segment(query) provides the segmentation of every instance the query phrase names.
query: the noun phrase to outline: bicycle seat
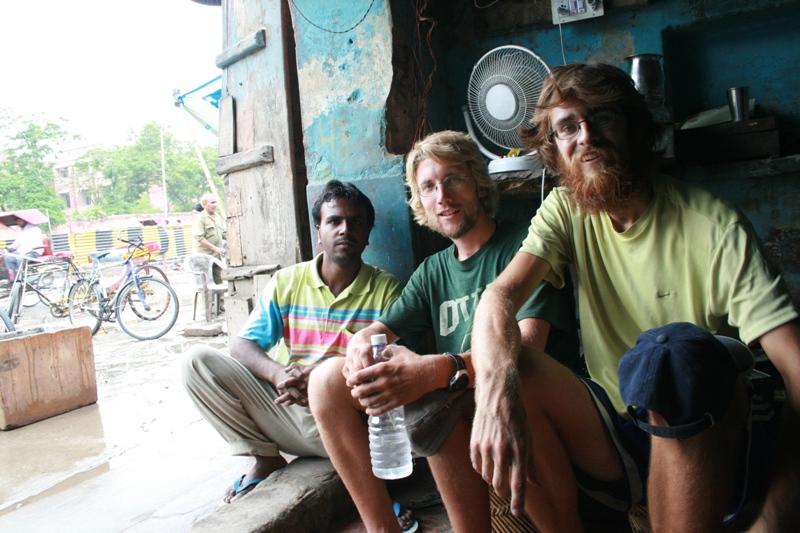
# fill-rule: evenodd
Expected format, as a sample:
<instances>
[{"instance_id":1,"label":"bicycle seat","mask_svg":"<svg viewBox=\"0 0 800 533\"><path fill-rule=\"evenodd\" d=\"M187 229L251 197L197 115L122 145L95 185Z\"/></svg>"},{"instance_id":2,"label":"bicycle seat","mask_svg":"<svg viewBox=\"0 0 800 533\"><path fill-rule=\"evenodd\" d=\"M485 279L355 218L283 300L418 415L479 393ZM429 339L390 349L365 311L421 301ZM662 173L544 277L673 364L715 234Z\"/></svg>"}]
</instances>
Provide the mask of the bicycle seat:
<instances>
[{"instance_id":1,"label":"bicycle seat","mask_svg":"<svg viewBox=\"0 0 800 533\"><path fill-rule=\"evenodd\" d=\"M71 259L75 255L74 253L70 251L65 251L67 252L55 252L54 256L57 258L64 259Z\"/></svg>"},{"instance_id":2,"label":"bicycle seat","mask_svg":"<svg viewBox=\"0 0 800 533\"><path fill-rule=\"evenodd\" d=\"M43 245L39 247L35 247L34 250L38 250L40 254L38 259L42 261L47 261L52 260L53 256L52 248L51 250L50 245L50 241L47 237L43 237Z\"/></svg>"}]
</instances>

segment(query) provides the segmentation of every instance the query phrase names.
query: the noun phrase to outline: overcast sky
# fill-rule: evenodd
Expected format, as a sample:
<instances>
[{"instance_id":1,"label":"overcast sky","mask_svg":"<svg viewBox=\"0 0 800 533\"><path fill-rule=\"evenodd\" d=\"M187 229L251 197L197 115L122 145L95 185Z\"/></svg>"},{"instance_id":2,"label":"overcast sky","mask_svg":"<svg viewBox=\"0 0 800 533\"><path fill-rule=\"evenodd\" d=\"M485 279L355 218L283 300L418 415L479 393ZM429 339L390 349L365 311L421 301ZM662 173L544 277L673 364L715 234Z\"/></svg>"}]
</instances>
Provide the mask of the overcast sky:
<instances>
[{"instance_id":1,"label":"overcast sky","mask_svg":"<svg viewBox=\"0 0 800 533\"><path fill-rule=\"evenodd\" d=\"M163 124L181 140L191 139L184 113L173 106L172 89L185 93L220 75L214 59L222 50L222 15L220 7L203 5L187 0L0 0L0 46L3 74L0 78L0 107L12 109L15 114L28 115L43 113L50 119L66 118L68 131L82 135L84 143L124 144L131 129L138 131L144 124L153 121ZM216 145L216 138L190 119L194 136L201 145ZM207 106L205 110L215 120L217 111ZM193 105L199 112L205 104L199 102Z\"/></svg>"}]
</instances>

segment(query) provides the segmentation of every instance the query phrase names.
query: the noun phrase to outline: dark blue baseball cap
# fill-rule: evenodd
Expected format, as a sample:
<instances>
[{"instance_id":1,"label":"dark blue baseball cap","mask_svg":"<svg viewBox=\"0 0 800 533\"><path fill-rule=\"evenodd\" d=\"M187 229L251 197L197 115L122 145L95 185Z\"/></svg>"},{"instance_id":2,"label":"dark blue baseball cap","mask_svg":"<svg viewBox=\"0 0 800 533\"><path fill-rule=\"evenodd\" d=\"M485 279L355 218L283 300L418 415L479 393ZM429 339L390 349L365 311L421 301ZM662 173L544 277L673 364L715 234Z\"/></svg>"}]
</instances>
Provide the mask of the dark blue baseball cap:
<instances>
[{"instance_id":1,"label":"dark blue baseball cap","mask_svg":"<svg viewBox=\"0 0 800 533\"><path fill-rule=\"evenodd\" d=\"M752 353L743 343L728 337L716 336L693 324L682 322L668 325L646 331L639 336L634 347L623 356L619 364L620 394L628 412L639 428L655 436L668 438L687 439L709 428L719 421L731 405L734 388L738 375L752 367L754 359ZM669 426L655 426L642 419L642 412L638 408L656 412L664 418Z\"/></svg>"}]
</instances>

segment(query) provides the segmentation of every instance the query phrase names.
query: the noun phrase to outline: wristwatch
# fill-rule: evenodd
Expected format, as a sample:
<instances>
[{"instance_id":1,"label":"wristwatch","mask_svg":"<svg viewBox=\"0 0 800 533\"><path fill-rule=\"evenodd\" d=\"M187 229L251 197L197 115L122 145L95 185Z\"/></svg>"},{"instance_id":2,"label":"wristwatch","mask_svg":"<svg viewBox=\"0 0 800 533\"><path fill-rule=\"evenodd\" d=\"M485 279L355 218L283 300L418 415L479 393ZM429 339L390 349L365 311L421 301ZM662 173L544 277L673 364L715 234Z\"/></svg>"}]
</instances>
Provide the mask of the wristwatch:
<instances>
[{"instance_id":1,"label":"wristwatch","mask_svg":"<svg viewBox=\"0 0 800 533\"><path fill-rule=\"evenodd\" d=\"M443 355L446 355L452 358L456 366L456 370L449 382L448 389L454 392L463 390L467 388L469 381L469 377L464 359L460 356L446 351Z\"/></svg>"}]
</instances>

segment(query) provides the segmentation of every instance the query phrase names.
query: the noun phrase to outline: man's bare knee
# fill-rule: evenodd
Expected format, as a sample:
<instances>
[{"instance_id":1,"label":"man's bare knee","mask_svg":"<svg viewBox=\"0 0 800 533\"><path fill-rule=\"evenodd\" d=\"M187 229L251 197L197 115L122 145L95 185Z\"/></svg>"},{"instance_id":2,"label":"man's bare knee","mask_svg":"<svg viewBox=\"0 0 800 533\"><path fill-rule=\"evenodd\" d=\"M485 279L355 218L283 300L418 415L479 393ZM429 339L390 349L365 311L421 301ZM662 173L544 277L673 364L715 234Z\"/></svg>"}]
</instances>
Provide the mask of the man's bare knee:
<instances>
[{"instance_id":1,"label":"man's bare knee","mask_svg":"<svg viewBox=\"0 0 800 533\"><path fill-rule=\"evenodd\" d=\"M341 371L344 365L344 358L332 358L318 366L309 376L309 392L310 406L315 415L326 409L339 409L343 401L349 402L350 393Z\"/></svg>"}]
</instances>

